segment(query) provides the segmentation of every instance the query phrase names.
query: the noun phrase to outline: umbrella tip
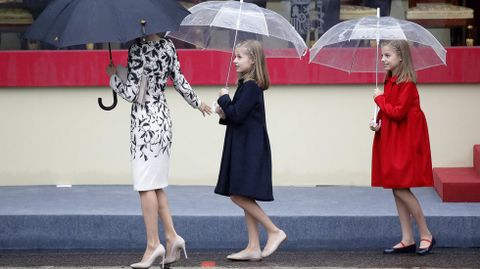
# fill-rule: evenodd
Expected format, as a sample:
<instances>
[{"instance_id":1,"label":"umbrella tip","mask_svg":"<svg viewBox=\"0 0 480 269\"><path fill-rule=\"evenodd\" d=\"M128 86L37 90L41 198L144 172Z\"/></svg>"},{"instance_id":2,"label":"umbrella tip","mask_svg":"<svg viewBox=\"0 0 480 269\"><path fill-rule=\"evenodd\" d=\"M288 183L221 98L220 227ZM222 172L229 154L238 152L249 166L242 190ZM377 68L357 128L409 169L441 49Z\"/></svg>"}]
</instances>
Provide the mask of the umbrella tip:
<instances>
[{"instance_id":1,"label":"umbrella tip","mask_svg":"<svg viewBox=\"0 0 480 269\"><path fill-rule=\"evenodd\" d=\"M141 19L140 22L142 26L142 41L145 42L146 42L146 31L145 29L146 21L145 19Z\"/></svg>"}]
</instances>

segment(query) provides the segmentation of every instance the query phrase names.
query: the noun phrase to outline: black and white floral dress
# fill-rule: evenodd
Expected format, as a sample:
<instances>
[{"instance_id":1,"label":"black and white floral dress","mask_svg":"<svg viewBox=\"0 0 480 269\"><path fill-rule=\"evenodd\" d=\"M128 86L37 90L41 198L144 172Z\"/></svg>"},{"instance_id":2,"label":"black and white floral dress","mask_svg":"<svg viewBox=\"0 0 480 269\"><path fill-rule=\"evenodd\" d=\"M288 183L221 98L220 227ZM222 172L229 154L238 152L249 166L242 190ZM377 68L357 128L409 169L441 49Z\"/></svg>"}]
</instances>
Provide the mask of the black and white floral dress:
<instances>
[{"instance_id":1,"label":"black and white floral dress","mask_svg":"<svg viewBox=\"0 0 480 269\"><path fill-rule=\"evenodd\" d=\"M158 41L149 41L142 43L135 43L129 48L127 81L123 83L118 75L112 75L110 79L110 87L125 100L132 103L131 116L131 153L134 187L135 191L142 191L159 189L168 186L169 157L172 140L172 123L164 92L169 76L173 81L174 87L193 108L199 108L201 101L182 74L174 45L170 40L162 38ZM147 79L147 89L143 105L136 102L140 89L140 81L143 74Z\"/></svg>"}]
</instances>

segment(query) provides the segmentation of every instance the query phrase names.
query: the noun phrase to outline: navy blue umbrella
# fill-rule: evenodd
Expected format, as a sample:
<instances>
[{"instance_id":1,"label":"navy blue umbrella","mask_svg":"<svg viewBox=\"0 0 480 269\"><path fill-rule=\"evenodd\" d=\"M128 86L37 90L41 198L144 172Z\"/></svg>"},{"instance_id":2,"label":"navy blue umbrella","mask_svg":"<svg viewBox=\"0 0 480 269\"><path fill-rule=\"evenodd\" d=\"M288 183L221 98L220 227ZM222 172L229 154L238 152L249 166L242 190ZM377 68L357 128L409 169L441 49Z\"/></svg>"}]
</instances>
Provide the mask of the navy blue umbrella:
<instances>
[{"instance_id":1,"label":"navy blue umbrella","mask_svg":"<svg viewBox=\"0 0 480 269\"><path fill-rule=\"evenodd\" d=\"M42 41L58 47L63 47L91 43L102 43L111 42L122 43L150 34L177 30L181 22L189 13L184 7L175 0L56 0L50 3L25 33L23 38ZM105 110L112 110L118 101L114 92L114 104L109 107L104 106L99 98L99 105ZM110 57L111 61L111 51L109 43Z\"/></svg>"}]
</instances>

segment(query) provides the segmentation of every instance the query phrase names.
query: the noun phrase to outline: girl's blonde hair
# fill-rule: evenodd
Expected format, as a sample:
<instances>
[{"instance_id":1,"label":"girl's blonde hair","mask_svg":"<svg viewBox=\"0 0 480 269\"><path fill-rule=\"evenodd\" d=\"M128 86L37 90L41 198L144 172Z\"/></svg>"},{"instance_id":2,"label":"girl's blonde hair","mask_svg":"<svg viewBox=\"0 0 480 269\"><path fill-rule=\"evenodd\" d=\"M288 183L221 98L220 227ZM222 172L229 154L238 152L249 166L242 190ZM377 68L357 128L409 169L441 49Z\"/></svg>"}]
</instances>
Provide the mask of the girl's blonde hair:
<instances>
[{"instance_id":1,"label":"girl's blonde hair","mask_svg":"<svg viewBox=\"0 0 480 269\"><path fill-rule=\"evenodd\" d=\"M416 73L414 68L408 41L402 40L388 40L382 42L380 46L390 46L397 54L401 59L399 66L398 65L397 83L405 82L410 81L416 83ZM392 71L390 70L387 74L388 78L392 76Z\"/></svg>"},{"instance_id":2,"label":"girl's blonde hair","mask_svg":"<svg viewBox=\"0 0 480 269\"><path fill-rule=\"evenodd\" d=\"M255 40L245 40L236 45L236 49L240 48L244 48L250 58L254 63L252 66L251 70L243 74L239 74L239 79L250 80L254 80L258 85L258 86L264 90L266 90L269 88L270 82L264 54L262 45L259 41Z\"/></svg>"}]
</instances>

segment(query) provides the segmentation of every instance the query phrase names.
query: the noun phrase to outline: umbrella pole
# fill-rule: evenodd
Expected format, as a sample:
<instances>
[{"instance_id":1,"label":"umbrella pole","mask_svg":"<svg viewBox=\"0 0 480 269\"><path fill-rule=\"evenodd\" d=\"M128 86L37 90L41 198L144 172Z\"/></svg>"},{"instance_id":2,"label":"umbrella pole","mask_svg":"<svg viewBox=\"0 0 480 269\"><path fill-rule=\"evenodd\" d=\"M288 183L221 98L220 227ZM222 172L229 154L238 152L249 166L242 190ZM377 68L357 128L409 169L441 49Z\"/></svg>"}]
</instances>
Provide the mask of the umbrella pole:
<instances>
[{"instance_id":1,"label":"umbrella pole","mask_svg":"<svg viewBox=\"0 0 480 269\"><path fill-rule=\"evenodd\" d=\"M237 37L239 25L239 20L242 10L243 0L240 0L240 8L239 13L237 17L237 21L235 33L234 39L231 56L228 69L226 81L225 88L228 89L228 84L231 68L233 60Z\"/></svg>"},{"instance_id":2,"label":"umbrella pole","mask_svg":"<svg viewBox=\"0 0 480 269\"><path fill-rule=\"evenodd\" d=\"M233 62L235 46L237 37L237 31L236 29L235 34L234 41L231 55L229 63L229 65L226 80L225 88L228 89L228 85L229 79L232 63Z\"/></svg>"},{"instance_id":3,"label":"umbrella pole","mask_svg":"<svg viewBox=\"0 0 480 269\"><path fill-rule=\"evenodd\" d=\"M110 42L108 42L109 53L110 63L113 63L112 57L111 46Z\"/></svg>"},{"instance_id":4,"label":"umbrella pole","mask_svg":"<svg viewBox=\"0 0 480 269\"><path fill-rule=\"evenodd\" d=\"M117 103L117 96L116 92L112 90L113 97L113 101L112 105L107 107L108 106L103 105L102 100L102 98L98 98L98 103L101 108L106 111L109 111L116 107ZM111 45L109 41L108 46L109 50L110 64L113 64L112 54L111 49Z\"/></svg>"},{"instance_id":5,"label":"umbrella pole","mask_svg":"<svg viewBox=\"0 0 480 269\"><path fill-rule=\"evenodd\" d=\"M377 29L376 48L376 55L375 64L376 68L375 77L375 88L378 88L378 60L379 54L378 56L379 46L379 39L380 41L378 30L379 32L379 28L378 21L377 19ZM379 108L378 105L375 104L373 119L373 123L376 124L377 120L377 116ZM380 18L380 8L377 8L377 18Z\"/></svg>"}]
</instances>

